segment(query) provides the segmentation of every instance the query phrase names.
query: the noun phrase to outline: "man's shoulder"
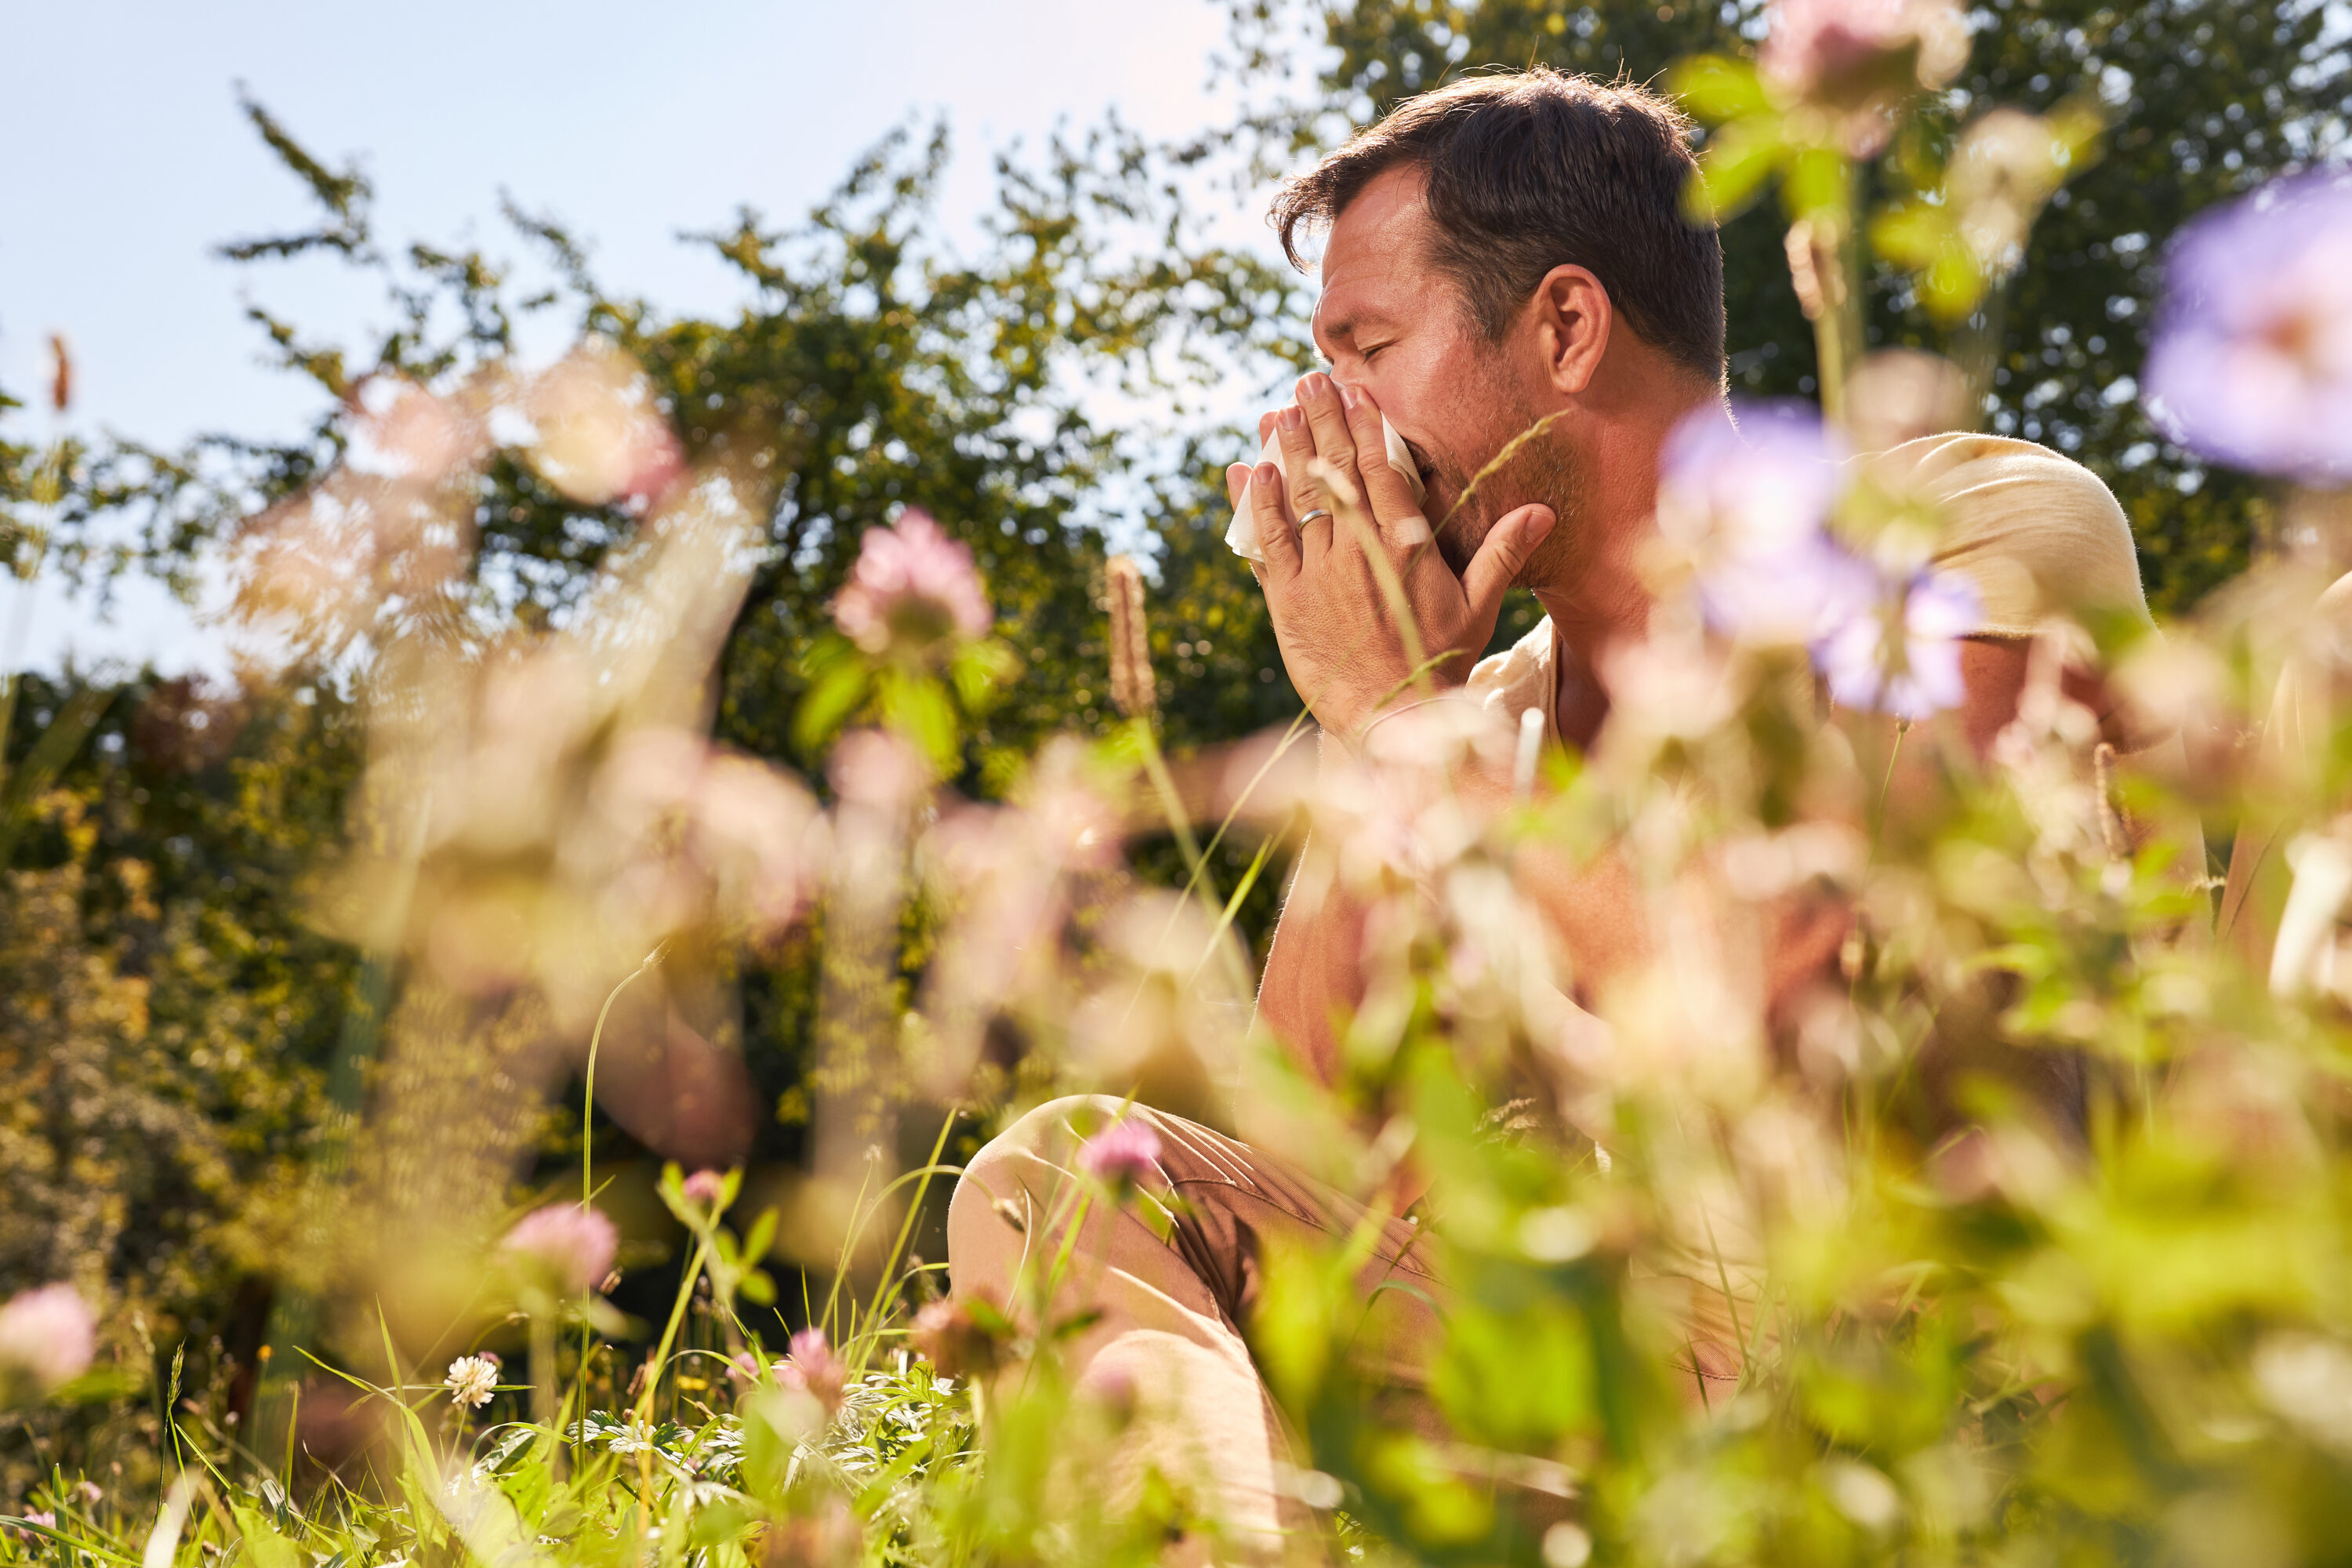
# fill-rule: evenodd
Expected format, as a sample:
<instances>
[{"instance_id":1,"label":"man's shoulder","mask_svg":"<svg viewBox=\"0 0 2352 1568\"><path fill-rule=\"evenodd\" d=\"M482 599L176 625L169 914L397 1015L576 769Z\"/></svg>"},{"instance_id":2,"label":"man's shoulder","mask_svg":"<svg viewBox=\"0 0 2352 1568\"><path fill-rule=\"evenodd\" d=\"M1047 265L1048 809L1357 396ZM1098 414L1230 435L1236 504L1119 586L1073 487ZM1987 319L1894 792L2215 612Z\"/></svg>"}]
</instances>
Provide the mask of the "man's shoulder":
<instances>
[{"instance_id":1,"label":"man's shoulder","mask_svg":"<svg viewBox=\"0 0 2352 1568\"><path fill-rule=\"evenodd\" d=\"M1918 438L1867 458L1868 471L1882 489L1934 510L1941 530L1935 562L1974 581L1983 603L1988 634L2026 634L2051 613L2095 608L2147 616L2135 542L2121 505L2098 476L2072 458L2033 442L1982 433L1952 433Z\"/></svg>"},{"instance_id":2,"label":"man's shoulder","mask_svg":"<svg viewBox=\"0 0 2352 1568\"><path fill-rule=\"evenodd\" d=\"M2042 491L2122 521L2121 507L2098 476L2080 462L2051 447L2024 439L1979 432L1950 432L1916 438L1865 458L1874 478L1946 505L1988 492Z\"/></svg>"}]
</instances>

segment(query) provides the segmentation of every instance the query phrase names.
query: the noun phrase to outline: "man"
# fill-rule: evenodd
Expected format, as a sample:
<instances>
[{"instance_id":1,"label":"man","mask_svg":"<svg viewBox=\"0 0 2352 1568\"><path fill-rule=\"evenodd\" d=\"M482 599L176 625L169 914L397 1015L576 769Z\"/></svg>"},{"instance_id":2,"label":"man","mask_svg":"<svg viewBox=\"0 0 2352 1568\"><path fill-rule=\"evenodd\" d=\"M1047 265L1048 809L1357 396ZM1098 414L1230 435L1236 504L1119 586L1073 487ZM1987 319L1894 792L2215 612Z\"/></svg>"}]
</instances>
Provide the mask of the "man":
<instances>
[{"instance_id":1,"label":"man","mask_svg":"<svg viewBox=\"0 0 2352 1568\"><path fill-rule=\"evenodd\" d=\"M1651 604L1640 562L1654 531L1660 447L1688 414L1723 401L1725 324L1717 237L1684 216L1692 163L1679 111L1646 90L1538 71L1470 79L1408 102L1283 191L1274 209L1286 248L1307 226L1328 227L1314 332L1331 367L1298 383L1297 402L1261 424L1286 459L1230 471L1237 505L1245 488L1265 560L1256 567L1291 680L1312 705L1327 746L1353 747L1398 711L1414 663L1381 579L1399 583L1440 679L1515 719L1532 707L1559 742L1589 747L1609 719L1603 650L1644 637ZM1080 1376L1151 1391L1209 1477L1236 1540L1268 1549L1303 1518L1282 1480L1287 1450L1244 1342L1260 1248L1281 1231L1346 1232L1367 1215L1364 1207L1215 1132L1139 1109L1161 1139L1160 1193L1183 1198L1166 1239L1128 1214L1092 1213L1073 1250L1095 1259L1080 1305L1102 1314L1069 1351ZM2079 466L2026 443L1953 436L1904 448L1915 487L1945 506L1950 531L1939 560L1975 582L1986 617L1961 654L1966 700L1950 721L1980 755L2018 709L2032 633L2047 614L2087 599L2146 617L2129 531L2112 497ZM1057 1101L1024 1118L977 1158L953 1200L949 1240L956 1289L1009 1293L1028 1253L1047 1253L1083 1108ZM1330 1024L1364 996L1362 917L1337 898L1285 909L1260 994L1260 1020L1309 1068L1328 1077L1336 1056ZM1586 866L1534 849L1516 868L1589 997L1645 960L1649 938L1630 875L1608 856ZM1367 1342L1409 1388L1444 1288L1413 1223L1389 1218L1365 1275ZM1791 910L1767 963L1772 990L1789 992L1817 976L1844 936L1843 911ZM1473 668L1512 585L1531 588L1548 616L1516 649ZM1698 1383L1738 1375L1737 1343L1696 1306L1689 1372ZM1384 459L1383 414L1406 441L1428 493L1423 505ZM1360 493L1378 539L1335 523L1340 484ZM2069 689L2116 721L2089 672L2069 671ZM1467 774L1463 790L1507 788Z\"/></svg>"}]
</instances>

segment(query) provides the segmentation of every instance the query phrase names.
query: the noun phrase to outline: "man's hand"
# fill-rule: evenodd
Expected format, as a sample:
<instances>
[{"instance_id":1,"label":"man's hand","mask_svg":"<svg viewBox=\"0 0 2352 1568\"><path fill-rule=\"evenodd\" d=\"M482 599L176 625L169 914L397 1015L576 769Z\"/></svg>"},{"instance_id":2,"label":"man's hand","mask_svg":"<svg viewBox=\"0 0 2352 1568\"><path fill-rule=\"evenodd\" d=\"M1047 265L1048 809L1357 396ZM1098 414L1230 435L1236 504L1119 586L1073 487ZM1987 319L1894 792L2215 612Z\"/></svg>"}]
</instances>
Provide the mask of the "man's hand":
<instances>
[{"instance_id":1,"label":"man's hand","mask_svg":"<svg viewBox=\"0 0 2352 1568\"><path fill-rule=\"evenodd\" d=\"M1325 729L1352 742L1415 675L1415 661L1446 657L1431 674L1439 684L1460 684L1492 635L1505 594L1555 521L1549 508L1528 505L1506 516L1489 531L1463 577L1456 577L1433 546L1433 528L1386 458L1380 412L1367 396L1316 373L1298 383L1297 405L1261 422L1279 435L1285 465L1233 466L1227 477L1235 501L1246 483L1265 562L1256 566L1288 676ZM1410 616L1416 636L1407 637L1402 616Z\"/></svg>"}]
</instances>

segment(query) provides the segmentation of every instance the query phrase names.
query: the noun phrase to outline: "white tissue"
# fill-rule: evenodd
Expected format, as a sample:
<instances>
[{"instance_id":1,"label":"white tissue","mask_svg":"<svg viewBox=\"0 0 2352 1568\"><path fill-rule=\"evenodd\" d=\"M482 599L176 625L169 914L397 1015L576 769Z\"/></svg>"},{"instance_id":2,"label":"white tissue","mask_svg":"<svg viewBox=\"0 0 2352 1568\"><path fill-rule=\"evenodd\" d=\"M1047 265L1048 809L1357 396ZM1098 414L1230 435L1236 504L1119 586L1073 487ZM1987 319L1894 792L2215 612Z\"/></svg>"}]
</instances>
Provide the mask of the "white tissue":
<instances>
[{"instance_id":1,"label":"white tissue","mask_svg":"<svg viewBox=\"0 0 2352 1568\"><path fill-rule=\"evenodd\" d=\"M1252 509L1250 487L1245 484L1224 539L1233 552L1255 563L1265 561ZM1426 500L1426 490L1415 463L1402 436L1383 415L1381 422L1388 464L1405 479L1417 508ZM1276 431L1265 442L1258 461L1274 463L1287 477L1278 435Z\"/></svg>"}]
</instances>

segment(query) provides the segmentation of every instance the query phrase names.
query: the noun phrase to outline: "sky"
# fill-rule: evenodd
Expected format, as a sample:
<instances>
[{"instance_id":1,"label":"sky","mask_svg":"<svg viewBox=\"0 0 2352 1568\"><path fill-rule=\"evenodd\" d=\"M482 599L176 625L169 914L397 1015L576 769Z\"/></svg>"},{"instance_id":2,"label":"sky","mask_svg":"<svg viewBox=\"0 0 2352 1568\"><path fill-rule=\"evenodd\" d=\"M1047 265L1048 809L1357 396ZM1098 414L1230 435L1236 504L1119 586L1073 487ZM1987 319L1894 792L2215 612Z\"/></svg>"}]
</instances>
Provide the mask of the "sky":
<instances>
[{"instance_id":1,"label":"sky","mask_svg":"<svg viewBox=\"0 0 2352 1568\"><path fill-rule=\"evenodd\" d=\"M742 205L787 220L824 196L859 153L897 125L947 114L959 152L944 201L950 240L988 200L990 150L1097 121L1111 107L1147 136L1181 136L1229 115L1234 98L1210 73L1224 11L1210 0L864 0L854 5L788 0L677 0L660 7L598 0L410 0L385 7L226 0L194 6L156 0L0 0L0 164L10 197L0 222L0 384L22 398L46 384L48 333L61 331L73 347L77 392L68 426L173 447L200 431L291 435L316 413L316 392L261 363L247 297L331 339L381 320L373 286L321 259L257 270L213 256L220 241L307 226L314 210L239 110L240 84L331 167L356 159L374 184L377 236L520 249L499 216L501 190L584 237L605 285L676 312L723 309L740 297L728 271L677 236L725 226ZM42 583L26 617L13 584L0 586L0 637L22 635L25 660L42 668L103 658L217 667L220 644L157 588L127 584L109 622ZM44 408L15 416L16 432L45 439L56 427ZM1235 211L1219 224L1245 237L1256 227Z\"/></svg>"}]
</instances>

